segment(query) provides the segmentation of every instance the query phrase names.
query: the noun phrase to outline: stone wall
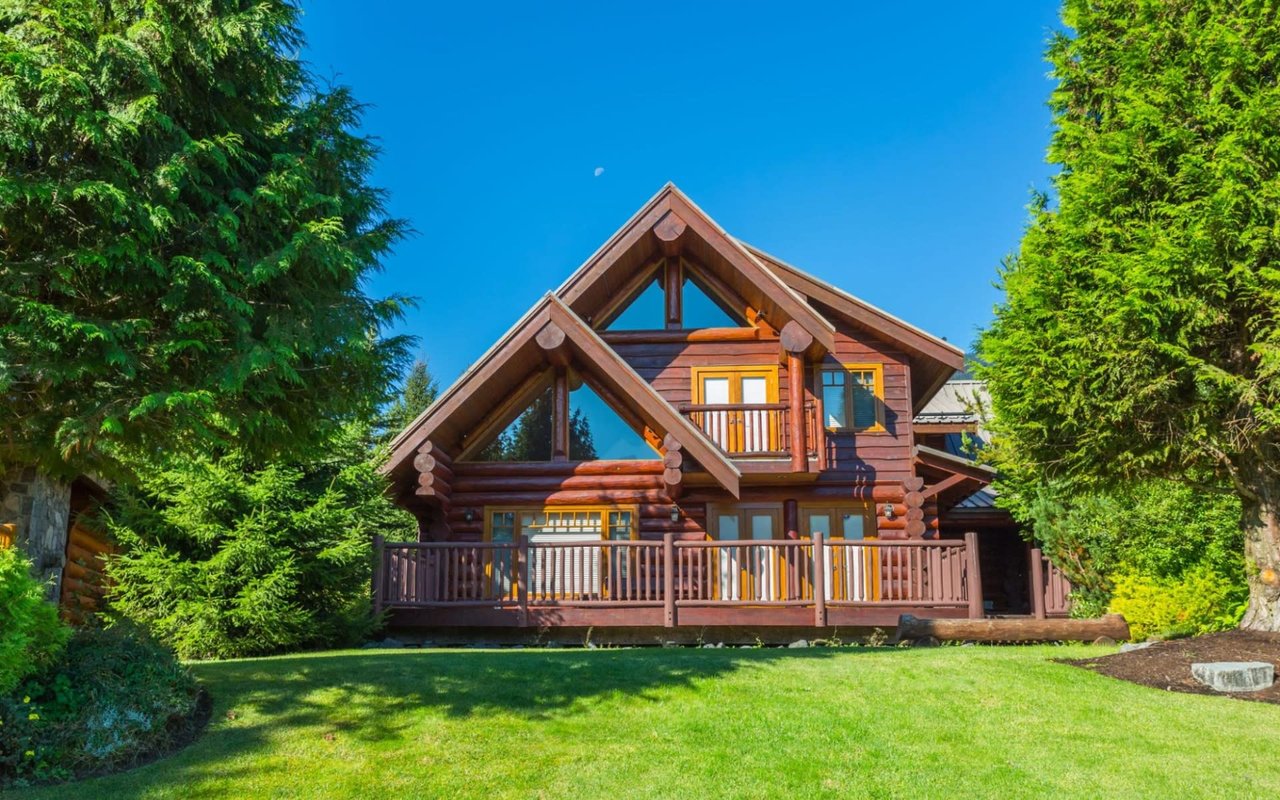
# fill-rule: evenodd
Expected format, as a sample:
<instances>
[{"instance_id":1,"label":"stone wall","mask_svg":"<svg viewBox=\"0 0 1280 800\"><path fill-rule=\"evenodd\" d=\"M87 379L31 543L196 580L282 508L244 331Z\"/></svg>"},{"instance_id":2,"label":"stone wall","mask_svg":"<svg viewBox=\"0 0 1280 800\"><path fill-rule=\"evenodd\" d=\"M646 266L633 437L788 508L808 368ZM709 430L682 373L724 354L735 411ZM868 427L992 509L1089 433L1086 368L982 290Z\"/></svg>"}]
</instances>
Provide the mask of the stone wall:
<instances>
[{"instance_id":1,"label":"stone wall","mask_svg":"<svg viewBox=\"0 0 1280 800\"><path fill-rule=\"evenodd\" d=\"M0 475L0 525L13 525L15 545L31 558L36 575L48 582L49 599L56 601L59 597L69 524L71 491L70 484L53 480L40 474L33 468L27 467L12 470Z\"/></svg>"}]
</instances>

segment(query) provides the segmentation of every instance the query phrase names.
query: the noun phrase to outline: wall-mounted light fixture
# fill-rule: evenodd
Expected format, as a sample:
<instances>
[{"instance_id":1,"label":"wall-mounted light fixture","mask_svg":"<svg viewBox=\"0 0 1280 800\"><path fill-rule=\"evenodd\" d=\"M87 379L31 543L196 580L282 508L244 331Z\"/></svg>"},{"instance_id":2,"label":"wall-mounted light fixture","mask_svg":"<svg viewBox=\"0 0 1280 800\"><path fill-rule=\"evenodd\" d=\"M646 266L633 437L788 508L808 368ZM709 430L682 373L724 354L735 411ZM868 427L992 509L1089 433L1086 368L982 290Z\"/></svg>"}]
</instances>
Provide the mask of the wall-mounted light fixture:
<instances>
[{"instance_id":1,"label":"wall-mounted light fixture","mask_svg":"<svg viewBox=\"0 0 1280 800\"><path fill-rule=\"evenodd\" d=\"M671 509L670 516L671 521L674 523L679 521L681 517L681 511L678 505L673 504Z\"/></svg>"},{"instance_id":2,"label":"wall-mounted light fixture","mask_svg":"<svg viewBox=\"0 0 1280 800\"><path fill-rule=\"evenodd\" d=\"M476 515L474 509L469 508L464 511L464 518L466 522L470 523L474 521Z\"/></svg>"},{"instance_id":3,"label":"wall-mounted light fixture","mask_svg":"<svg viewBox=\"0 0 1280 800\"><path fill-rule=\"evenodd\" d=\"M884 517L888 520L892 520L895 518L894 507L892 503L884 503Z\"/></svg>"}]
</instances>

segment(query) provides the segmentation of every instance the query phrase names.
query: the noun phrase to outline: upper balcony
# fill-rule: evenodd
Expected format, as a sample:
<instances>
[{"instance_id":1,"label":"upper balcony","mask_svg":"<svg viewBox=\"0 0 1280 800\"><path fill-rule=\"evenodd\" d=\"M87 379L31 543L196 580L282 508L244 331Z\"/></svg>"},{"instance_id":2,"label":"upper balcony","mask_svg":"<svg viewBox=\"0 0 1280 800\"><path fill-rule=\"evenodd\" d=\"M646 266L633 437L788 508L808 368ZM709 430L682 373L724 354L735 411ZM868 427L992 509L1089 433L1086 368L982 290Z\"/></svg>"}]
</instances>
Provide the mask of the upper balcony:
<instances>
[{"instance_id":1,"label":"upper balcony","mask_svg":"<svg viewBox=\"0 0 1280 800\"><path fill-rule=\"evenodd\" d=\"M809 458L817 457L819 439L818 420L815 403L805 403L799 425L793 425L793 409L789 403L683 404L678 409L721 450L733 459L774 460L784 459L791 460L799 453Z\"/></svg>"}]
</instances>

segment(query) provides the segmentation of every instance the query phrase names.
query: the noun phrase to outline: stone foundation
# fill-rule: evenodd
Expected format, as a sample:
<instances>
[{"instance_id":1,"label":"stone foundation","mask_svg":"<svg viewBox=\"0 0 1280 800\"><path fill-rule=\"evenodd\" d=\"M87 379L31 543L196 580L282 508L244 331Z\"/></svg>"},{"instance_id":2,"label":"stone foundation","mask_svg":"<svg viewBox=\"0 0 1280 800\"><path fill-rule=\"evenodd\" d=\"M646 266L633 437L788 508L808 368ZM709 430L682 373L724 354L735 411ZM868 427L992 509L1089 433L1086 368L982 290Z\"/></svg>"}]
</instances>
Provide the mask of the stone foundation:
<instances>
[{"instance_id":1,"label":"stone foundation","mask_svg":"<svg viewBox=\"0 0 1280 800\"><path fill-rule=\"evenodd\" d=\"M47 583L49 599L55 601L59 598L61 577L64 564L69 525L71 490L70 484L53 480L38 473L33 467L15 469L0 475L0 526L12 526L14 545L24 551L32 561L35 574Z\"/></svg>"}]
</instances>

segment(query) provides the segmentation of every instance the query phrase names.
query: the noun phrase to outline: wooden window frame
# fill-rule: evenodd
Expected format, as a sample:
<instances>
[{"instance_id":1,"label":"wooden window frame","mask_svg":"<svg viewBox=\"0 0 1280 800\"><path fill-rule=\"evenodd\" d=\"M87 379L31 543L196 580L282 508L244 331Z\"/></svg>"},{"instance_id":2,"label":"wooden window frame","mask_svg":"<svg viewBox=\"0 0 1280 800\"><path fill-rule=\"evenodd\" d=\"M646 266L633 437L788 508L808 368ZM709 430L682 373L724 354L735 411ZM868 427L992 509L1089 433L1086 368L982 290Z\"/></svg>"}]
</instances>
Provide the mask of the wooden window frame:
<instances>
[{"instance_id":1,"label":"wooden window frame","mask_svg":"<svg viewBox=\"0 0 1280 800\"><path fill-rule=\"evenodd\" d=\"M740 534L745 530L742 525L744 513L752 511L771 511L775 516L775 540L785 538L785 532L783 528L783 504L779 502L747 502L745 503L726 503L720 504L708 503L706 512L707 538L718 541L752 541L747 539L731 540L721 540L719 532L719 517L723 512L731 510L739 514Z\"/></svg>"},{"instance_id":2,"label":"wooden window frame","mask_svg":"<svg viewBox=\"0 0 1280 800\"><path fill-rule=\"evenodd\" d=\"M876 523L876 504L871 501L838 501L834 502L808 502L799 504L799 519L802 535L808 538L812 538L811 528L806 535L804 531L808 528L808 514L828 512L836 514L848 511L860 511L863 518L864 524L863 540L876 539L878 533ZM843 540L845 537L832 534L829 538Z\"/></svg>"},{"instance_id":3,"label":"wooden window frame","mask_svg":"<svg viewBox=\"0 0 1280 800\"><path fill-rule=\"evenodd\" d=\"M885 422L884 381L884 364L879 362L867 363L841 363L837 365L821 364L814 371L813 390L815 395L823 404L821 423L826 431L834 433L887 433ZM826 421L828 414L825 406L824 387L821 376L828 372L842 372L848 375L855 372L873 372L873 395L876 399L875 410L875 421L870 425L862 427L850 426L829 426ZM846 379L845 390L845 403L846 413L853 414L853 381Z\"/></svg>"},{"instance_id":4,"label":"wooden window frame","mask_svg":"<svg viewBox=\"0 0 1280 800\"><path fill-rule=\"evenodd\" d=\"M733 377L755 377L754 373L761 373L766 379L767 403L779 403L779 365L716 365L691 367L691 395L694 404L705 404L702 381L703 377L730 377L730 404L741 403L741 381L736 383L738 399L733 399L734 387Z\"/></svg>"},{"instance_id":5,"label":"wooden window frame","mask_svg":"<svg viewBox=\"0 0 1280 800\"><path fill-rule=\"evenodd\" d=\"M516 505L494 504L481 507L484 516L483 535L483 542L492 542L493 513L508 512L516 514L512 538L512 542L519 542L521 534L520 515L526 512L536 514L557 513L598 512L602 514L602 541L608 540L609 527L607 514L617 512L630 512L629 540L639 540L638 504L555 505L532 505L524 504Z\"/></svg>"}]
</instances>

